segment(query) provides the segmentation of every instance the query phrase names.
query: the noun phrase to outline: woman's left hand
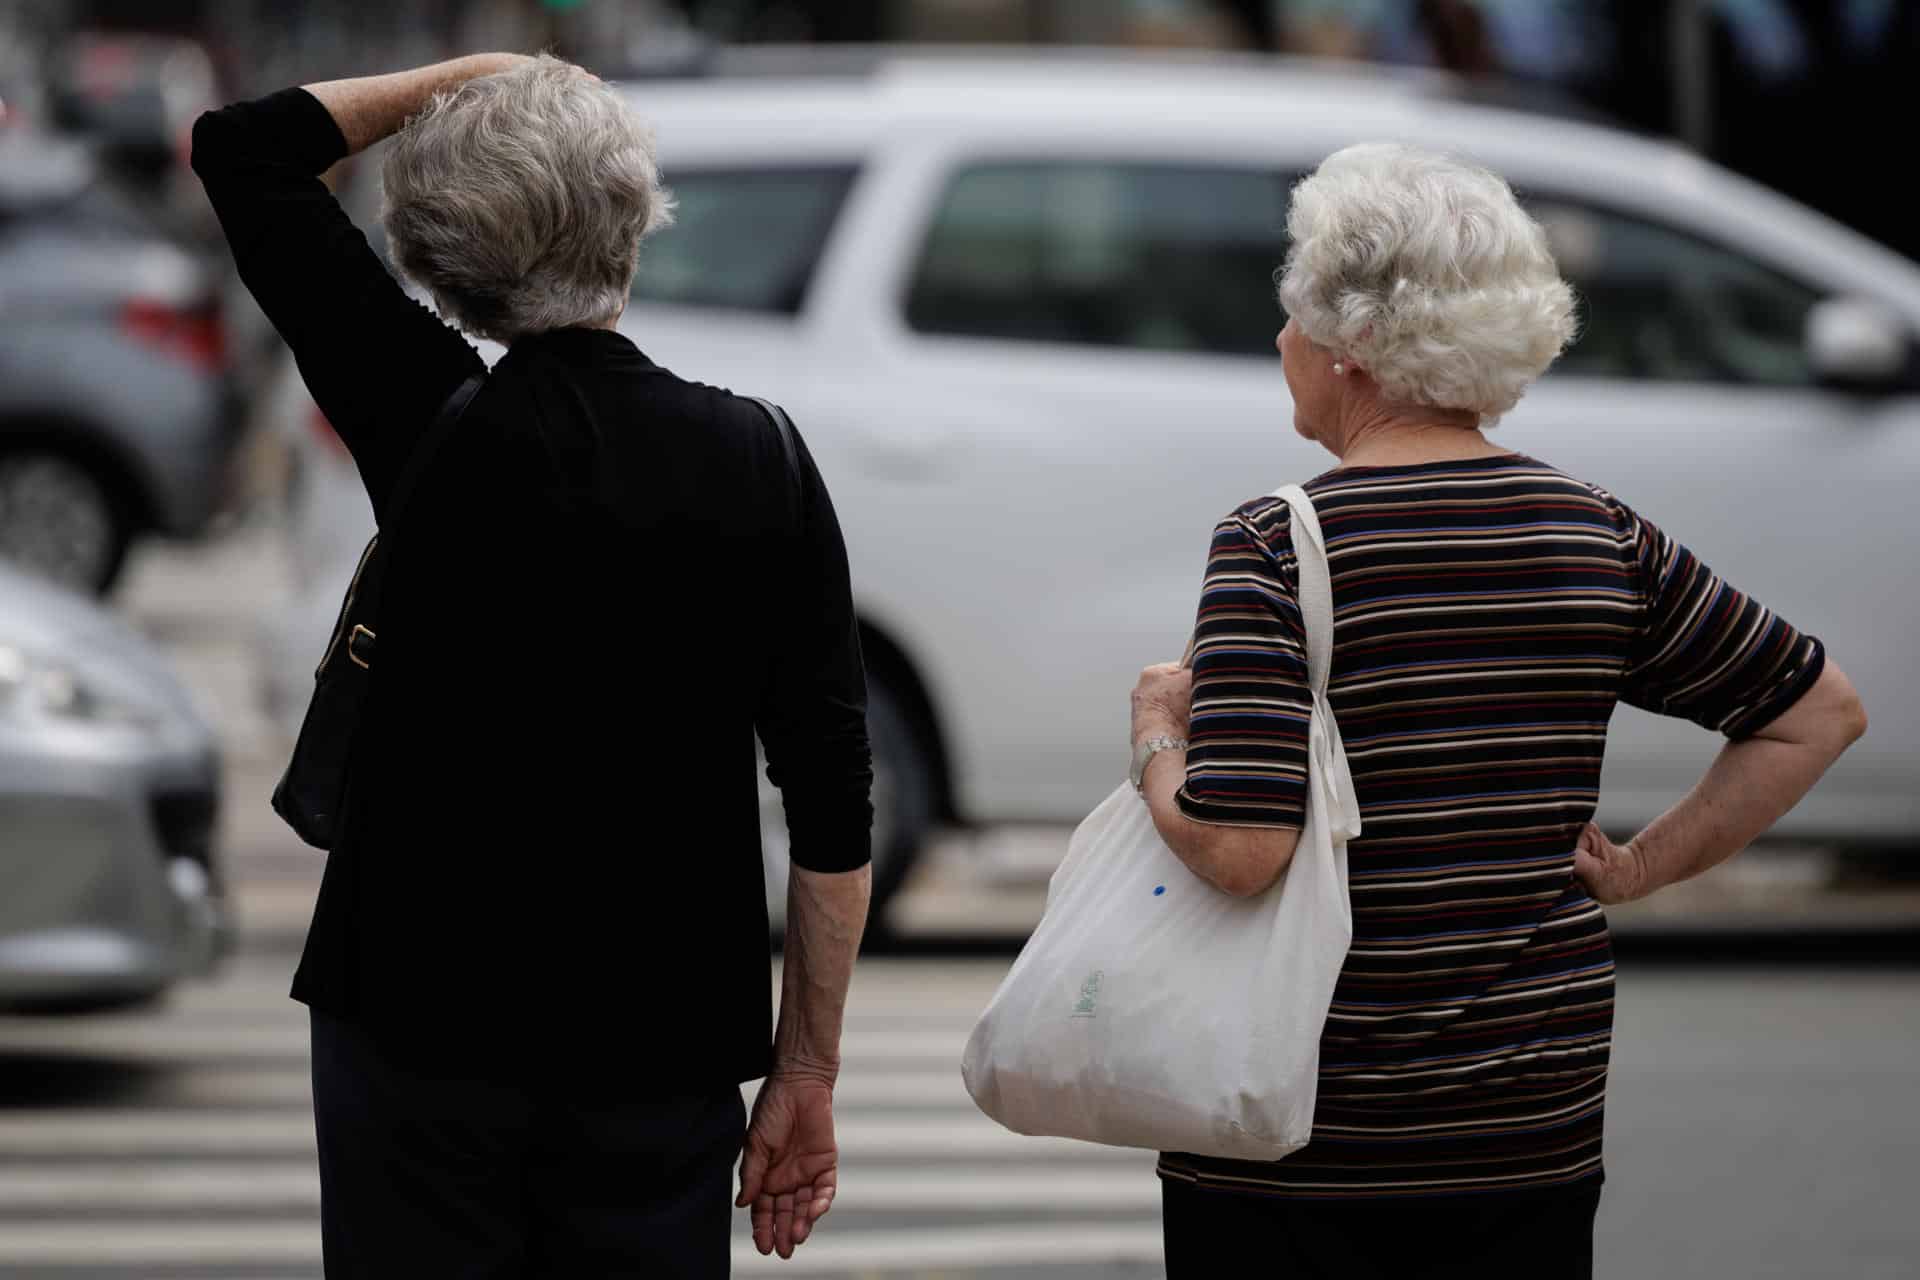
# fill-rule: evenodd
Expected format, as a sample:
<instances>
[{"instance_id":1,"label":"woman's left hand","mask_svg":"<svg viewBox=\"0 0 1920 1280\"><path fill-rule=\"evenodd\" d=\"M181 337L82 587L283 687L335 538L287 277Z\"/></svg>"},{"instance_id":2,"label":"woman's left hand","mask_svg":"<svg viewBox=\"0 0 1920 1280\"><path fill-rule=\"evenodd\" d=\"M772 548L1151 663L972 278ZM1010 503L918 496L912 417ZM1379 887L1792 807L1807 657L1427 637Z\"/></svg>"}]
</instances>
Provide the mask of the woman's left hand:
<instances>
[{"instance_id":1,"label":"woman's left hand","mask_svg":"<svg viewBox=\"0 0 1920 1280\"><path fill-rule=\"evenodd\" d=\"M1162 663L1144 668L1132 694L1132 742L1136 745L1145 739L1156 736L1187 737L1189 725L1192 670L1177 663Z\"/></svg>"},{"instance_id":2,"label":"woman's left hand","mask_svg":"<svg viewBox=\"0 0 1920 1280\"><path fill-rule=\"evenodd\" d=\"M1594 900L1606 906L1635 901L1653 892L1655 887L1644 853L1634 840L1617 846L1594 823L1588 822L1577 839L1574 871Z\"/></svg>"}]
</instances>

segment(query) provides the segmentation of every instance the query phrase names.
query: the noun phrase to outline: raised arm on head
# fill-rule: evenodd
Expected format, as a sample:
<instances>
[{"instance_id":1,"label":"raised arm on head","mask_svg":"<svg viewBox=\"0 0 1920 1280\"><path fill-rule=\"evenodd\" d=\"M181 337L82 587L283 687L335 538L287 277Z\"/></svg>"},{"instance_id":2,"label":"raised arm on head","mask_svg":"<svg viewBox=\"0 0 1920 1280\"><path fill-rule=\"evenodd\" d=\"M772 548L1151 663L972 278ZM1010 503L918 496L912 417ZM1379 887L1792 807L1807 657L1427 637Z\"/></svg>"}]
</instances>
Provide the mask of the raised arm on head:
<instances>
[{"instance_id":1,"label":"raised arm on head","mask_svg":"<svg viewBox=\"0 0 1920 1280\"><path fill-rule=\"evenodd\" d=\"M481 55L419 70L291 89L204 113L192 133L192 165L222 226L241 280L292 351L314 401L353 454L378 515L384 516L385 496L417 437L457 385L486 368L473 347L428 308L407 295L319 176L344 157L395 131L439 89L516 64L515 55Z\"/></svg>"},{"instance_id":2,"label":"raised arm on head","mask_svg":"<svg viewBox=\"0 0 1920 1280\"><path fill-rule=\"evenodd\" d=\"M527 56L509 53L482 53L394 73L313 83L302 86L328 110L345 140L348 154L355 154L393 134L438 92L481 76L506 71L531 61Z\"/></svg>"}]
</instances>

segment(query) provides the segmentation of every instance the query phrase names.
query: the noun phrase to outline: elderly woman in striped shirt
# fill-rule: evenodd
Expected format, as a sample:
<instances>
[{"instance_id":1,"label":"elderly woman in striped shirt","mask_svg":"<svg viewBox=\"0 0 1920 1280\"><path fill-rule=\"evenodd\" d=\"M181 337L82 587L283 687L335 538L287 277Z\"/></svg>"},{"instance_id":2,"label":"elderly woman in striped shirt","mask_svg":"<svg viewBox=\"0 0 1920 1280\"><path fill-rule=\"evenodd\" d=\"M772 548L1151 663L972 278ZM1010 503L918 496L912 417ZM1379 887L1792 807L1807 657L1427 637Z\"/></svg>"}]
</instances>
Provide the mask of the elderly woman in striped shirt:
<instances>
[{"instance_id":1,"label":"elderly woman in striped shirt","mask_svg":"<svg viewBox=\"0 0 1920 1280\"><path fill-rule=\"evenodd\" d=\"M1428 152L1371 144L1336 153L1294 191L1280 298L1290 317L1278 340L1299 432L1336 454L1340 465L1307 485L1329 540L1337 624L1330 697L1347 745L1365 831L1349 848L1354 936L1323 1035L1316 1130L1309 1146L1278 1164L1241 1163L1167 1152L1161 1161L1169 1275L1589 1277L1612 1017L1613 967L1603 905L1639 898L1727 859L1792 807L1866 726L1858 696L1819 643L1741 592L1613 494L1489 441L1485 431L1557 356L1574 331L1573 302L1538 227L1498 176ZM1230 894L1261 893L1286 869L1303 816L1308 689L1287 505L1262 497L1235 510L1213 533L1190 673L1170 664L1147 669L1134 695L1135 744L1156 743L1143 783L1158 829L1191 869ZM1620 701L1700 723L1729 740L1695 790L1631 841L1617 846L1592 825L1608 717Z\"/></svg>"}]
</instances>

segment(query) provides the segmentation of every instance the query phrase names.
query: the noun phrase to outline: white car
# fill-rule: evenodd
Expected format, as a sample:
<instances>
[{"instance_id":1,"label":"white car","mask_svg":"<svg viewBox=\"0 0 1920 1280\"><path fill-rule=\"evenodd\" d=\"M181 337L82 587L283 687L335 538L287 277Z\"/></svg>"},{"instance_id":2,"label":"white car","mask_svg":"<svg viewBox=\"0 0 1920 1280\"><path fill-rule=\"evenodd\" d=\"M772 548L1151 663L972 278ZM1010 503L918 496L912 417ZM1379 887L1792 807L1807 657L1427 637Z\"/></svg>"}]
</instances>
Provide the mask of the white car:
<instances>
[{"instance_id":1,"label":"white car","mask_svg":"<svg viewBox=\"0 0 1920 1280\"><path fill-rule=\"evenodd\" d=\"M680 220L646 246L623 332L677 374L771 397L789 407L829 481L849 545L869 664L885 815L875 843L883 890L897 884L929 824L1075 821L1125 773L1129 690L1141 666L1182 652L1213 524L1245 499L1328 469L1333 459L1296 436L1273 340L1282 319L1273 295L1290 185L1334 149L1389 138L1455 150L1506 174L1549 228L1564 271L1583 296L1583 336L1499 429L1497 439L1613 490L1744 588L1827 641L1871 707L1875 729L1780 826L1785 834L1857 844L1913 843L1920 834L1920 690L1909 649L1920 620L1912 553L1920 544L1920 269L1888 250L1672 146L1599 127L1465 104L1444 79L1319 71L1277 61L884 55L856 73L634 83L630 99L654 125ZM1629 830L1675 800L1708 762L1716 741L1692 726L1625 710L1612 730L1600 819ZM367 523L364 498L317 593L304 651L316 650ZM356 489L350 467L334 460L329 483ZM295 525L296 544L335 534Z\"/></svg>"}]
</instances>

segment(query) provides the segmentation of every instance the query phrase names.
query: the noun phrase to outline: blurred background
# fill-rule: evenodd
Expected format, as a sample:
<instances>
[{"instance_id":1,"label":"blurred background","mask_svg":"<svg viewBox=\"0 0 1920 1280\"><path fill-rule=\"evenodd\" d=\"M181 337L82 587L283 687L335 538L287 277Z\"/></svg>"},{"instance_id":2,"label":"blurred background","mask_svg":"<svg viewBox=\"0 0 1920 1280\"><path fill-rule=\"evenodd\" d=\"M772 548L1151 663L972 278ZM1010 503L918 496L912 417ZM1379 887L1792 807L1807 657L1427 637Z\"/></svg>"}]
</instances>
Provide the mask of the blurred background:
<instances>
[{"instance_id":1,"label":"blurred background","mask_svg":"<svg viewBox=\"0 0 1920 1280\"><path fill-rule=\"evenodd\" d=\"M971 1109L955 1070L964 1036L1038 914L1068 830L1125 770L1126 694L1139 667L1180 652L1212 522L1246 498L1331 464L1295 437L1272 340L1289 184L1346 143L1390 137L1455 149L1505 173L1545 226L1582 303L1583 336L1503 425L1501 439L1614 490L1844 657L1873 714L1873 731L1768 842L1701 880L1613 913L1623 962L1600 1275L1895 1278L1920 1274L1920 1115L1910 1102L1920 1050L1920 578L1920 224L1897 189L1920 54L1920 5L1893 0L981 0L0 0L0 1277L319 1276L304 1012L284 997L323 865L267 809L336 607L373 522L352 466L233 269L186 157L195 115L229 99L483 49L548 47L623 85L656 127L680 222L647 245L623 332L679 374L773 397L790 407L833 488L850 547L872 685L880 907L851 1005L840 1109L845 1172L836 1214L785 1273L864 1277L1160 1275L1151 1157L1010 1137ZM1677 798L1715 749L1701 732L1623 710L1613 729L1600 821L1625 835ZM378 250L378 155L328 176ZM782 898L784 831L773 794L763 810L770 902Z\"/></svg>"}]
</instances>

